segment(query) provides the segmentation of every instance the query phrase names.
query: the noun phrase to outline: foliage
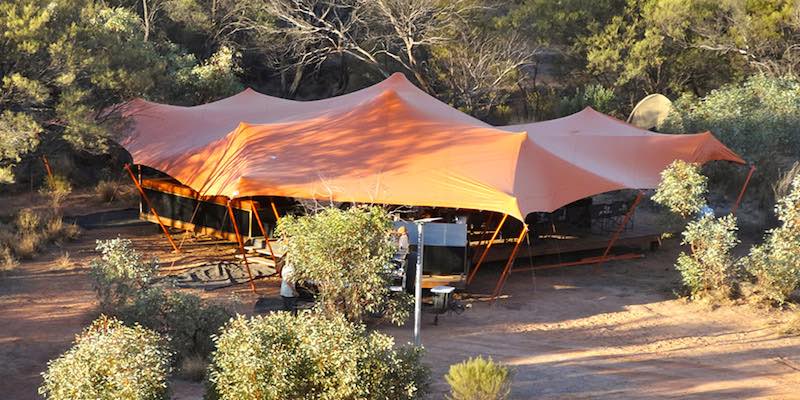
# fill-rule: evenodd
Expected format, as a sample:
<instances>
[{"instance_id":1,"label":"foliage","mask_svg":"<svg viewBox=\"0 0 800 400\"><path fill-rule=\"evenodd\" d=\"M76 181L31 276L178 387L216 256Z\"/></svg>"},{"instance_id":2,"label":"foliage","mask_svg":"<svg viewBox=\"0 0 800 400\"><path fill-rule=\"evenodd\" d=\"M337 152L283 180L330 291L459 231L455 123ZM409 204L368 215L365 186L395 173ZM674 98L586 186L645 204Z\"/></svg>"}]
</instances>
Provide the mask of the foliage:
<instances>
[{"instance_id":1,"label":"foliage","mask_svg":"<svg viewBox=\"0 0 800 400\"><path fill-rule=\"evenodd\" d=\"M176 356L176 362L181 363L188 358L197 357L206 358L211 354L213 347L212 335L217 334L220 329L233 315L232 311L223 305L205 302L198 296L176 291L167 291L158 287L148 287L137 292L129 303L120 306L112 313L128 325L136 323L170 338L170 347Z\"/></svg>"},{"instance_id":2,"label":"foliage","mask_svg":"<svg viewBox=\"0 0 800 400\"><path fill-rule=\"evenodd\" d=\"M101 252L101 258L92 261L90 273L94 281L95 291L96 289L102 310L113 310L123 305L147 286L150 281L156 274L158 266L156 258L149 262L143 261L141 255L134 249L130 240L119 238L103 241L97 240L96 250Z\"/></svg>"},{"instance_id":3,"label":"foliage","mask_svg":"<svg viewBox=\"0 0 800 400\"><path fill-rule=\"evenodd\" d=\"M340 316L326 318L317 314L303 312L296 316L286 313L274 313L249 319L242 316L232 320L215 340L217 346L209 371L212 395L222 400L307 399L412 399L420 397L427 381L428 371L421 364L421 349L397 350L391 337L377 332L366 333L363 326L350 323Z\"/></svg>"},{"instance_id":4,"label":"foliage","mask_svg":"<svg viewBox=\"0 0 800 400\"><path fill-rule=\"evenodd\" d=\"M405 294L389 295L389 277L385 270L397 248L391 238L392 225L388 213L380 207L373 206L369 207L355 206L346 210L330 207L310 215L299 217L288 216L280 219L276 234L287 244L286 261L295 267L294 278L299 281L314 281L319 289L316 305L317 309L325 314L340 313L352 321L362 321L367 314L382 312L387 309L396 311L385 316L399 326L408 317L408 309L385 304Z\"/></svg>"},{"instance_id":5,"label":"foliage","mask_svg":"<svg viewBox=\"0 0 800 400\"><path fill-rule=\"evenodd\" d=\"M747 271L755 277L756 287L760 297L769 302L777 304L783 304L792 292L800 288L800 176L796 176L793 181L790 193L778 201L775 210L781 225L767 232L764 243L751 248L750 253L745 262Z\"/></svg>"},{"instance_id":6,"label":"foliage","mask_svg":"<svg viewBox=\"0 0 800 400\"><path fill-rule=\"evenodd\" d=\"M138 95L156 99L168 99L172 94L182 97L187 85L192 87L191 93L203 92L206 100L215 90L217 95L230 93L233 70L223 55L203 64L164 37L157 42L147 41L135 9L112 6L97 0L24 0L0 3L0 42L2 90L0 96L0 180L7 182L13 180L13 168L25 156L38 151L63 151L66 143L76 150L100 153L108 151L110 142L125 130L117 106ZM182 82L177 75L188 77L192 82Z\"/></svg>"},{"instance_id":7,"label":"foliage","mask_svg":"<svg viewBox=\"0 0 800 400\"><path fill-rule=\"evenodd\" d=\"M479 356L451 366L445 379L452 389L448 399L455 400L505 400L510 396L512 373L509 368L494 362L491 358L486 359Z\"/></svg>"},{"instance_id":8,"label":"foliage","mask_svg":"<svg viewBox=\"0 0 800 400\"><path fill-rule=\"evenodd\" d=\"M701 100L688 95L675 103L675 111L659 130L674 132L693 132L711 130L727 145L747 160L755 163L759 167L751 183L750 195L760 195L762 204L772 204L773 199L770 185L778 179L780 171L793 162L800 151L800 137L796 133L796 128L800 122L800 80L793 78L775 78L757 74L740 85L728 85L712 92ZM723 179L729 179L733 171L726 169ZM736 181L736 185L741 185L742 177ZM744 171L738 171L738 175L743 175Z\"/></svg>"},{"instance_id":9,"label":"foliage","mask_svg":"<svg viewBox=\"0 0 800 400\"><path fill-rule=\"evenodd\" d=\"M707 179L700 171L699 165L675 159L661 174L661 180L652 198L653 201L667 207L673 212L685 218L698 213L706 203Z\"/></svg>"},{"instance_id":10,"label":"foliage","mask_svg":"<svg viewBox=\"0 0 800 400\"><path fill-rule=\"evenodd\" d=\"M58 358L49 362L47 371L42 374L44 381L38 392L47 400L97 400L145 400L168 399L167 379L170 355L163 345L164 339L156 333L139 326L129 327L112 318L102 316L77 336L73 347Z\"/></svg>"},{"instance_id":11,"label":"foliage","mask_svg":"<svg viewBox=\"0 0 800 400\"><path fill-rule=\"evenodd\" d=\"M709 215L705 215L698 220L690 222L683 233L683 244L688 244L691 248L691 254L681 252L678 258L676 267L681 274L684 285L689 289L693 298L697 298L712 294L719 294L723 297L728 297L732 294L738 273L736 263L731 255L731 251L739 242L736 236L737 227L735 217L731 215L718 218Z\"/></svg>"},{"instance_id":12,"label":"foliage","mask_svg":"<svg viewBox=\"0 0 800 400\"><path fill-rule=\"evenodd\" d=\"M72 187L68 179L61 175L48 175L45 180L45 185L40 189L40 193L49 198L52 208L58 210L63 201L72 191Z\"/></svg>"},{"instance_id":13,"label":"foliage","mask_svg":"<svg viewBox=\"0 0 800 400\"><path fill-rule=\"evenodd\" d=\"M591 107L596 110L605 113L610 113L614 111L615 107L615 96L613 90L608 89L600 85L589 85L580 90L576 90L574 95L562 98L560 104L560 114L565 115L571 114L582 110L587 107Z\"/></svg>"}]
</instances>

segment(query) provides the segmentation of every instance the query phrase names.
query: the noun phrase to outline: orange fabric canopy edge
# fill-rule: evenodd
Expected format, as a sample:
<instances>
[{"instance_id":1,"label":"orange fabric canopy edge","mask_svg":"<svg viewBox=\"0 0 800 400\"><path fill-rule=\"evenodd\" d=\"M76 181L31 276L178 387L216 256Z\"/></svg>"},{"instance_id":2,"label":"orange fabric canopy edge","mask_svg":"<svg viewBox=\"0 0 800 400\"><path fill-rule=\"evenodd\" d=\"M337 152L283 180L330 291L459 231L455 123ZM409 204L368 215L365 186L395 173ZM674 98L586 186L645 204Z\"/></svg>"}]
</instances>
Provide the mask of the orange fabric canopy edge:
<instances>
[{"instance_id":1,"label":"orange fabric canopy edge","mask_svg":"<svg viewBox=\"0 0 800 400\"><path fill-rule=\"evenodd\" d=\"M315 101L294 101L264 95L249 89L225 99L190 108L133 100L122 111L135 122L122 145L132 154L134 162L161 170L203 195L216 195L230 198L269 195L342 202L356 202L477 209L504 213L523 221L528 212L551 211L580 198L617 189L656 187L662 170L675 159L703 163L714 160L744 161L709 133L693 135L665 135L642 130L588 108L576 114L554 120L495 128L459 111L423 92L398 73L375 85L346 95Z\"/></svg>"}]
</instances>

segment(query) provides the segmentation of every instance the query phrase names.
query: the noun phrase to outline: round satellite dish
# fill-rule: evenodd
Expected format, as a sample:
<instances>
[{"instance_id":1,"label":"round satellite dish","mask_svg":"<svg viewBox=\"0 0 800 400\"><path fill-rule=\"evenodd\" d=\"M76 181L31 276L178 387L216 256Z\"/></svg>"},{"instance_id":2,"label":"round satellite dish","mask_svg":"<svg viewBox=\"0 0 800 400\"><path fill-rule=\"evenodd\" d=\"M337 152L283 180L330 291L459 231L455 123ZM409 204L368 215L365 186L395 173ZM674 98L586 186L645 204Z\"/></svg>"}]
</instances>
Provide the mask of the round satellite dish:
<instances>
[{"instance_id":1,"label":"round satellite dish","mask_svg":"<svg viewBox=\"0 0 800 400\"><path fill-rule=\"evenodd\" d=\"M652 129L660 125L667 117L672 109L672 102L666 96L659 94L651 94L642 99L634 108L629 117L627 122L637 127L644 129Z\"/></svg>"}]
</instances>

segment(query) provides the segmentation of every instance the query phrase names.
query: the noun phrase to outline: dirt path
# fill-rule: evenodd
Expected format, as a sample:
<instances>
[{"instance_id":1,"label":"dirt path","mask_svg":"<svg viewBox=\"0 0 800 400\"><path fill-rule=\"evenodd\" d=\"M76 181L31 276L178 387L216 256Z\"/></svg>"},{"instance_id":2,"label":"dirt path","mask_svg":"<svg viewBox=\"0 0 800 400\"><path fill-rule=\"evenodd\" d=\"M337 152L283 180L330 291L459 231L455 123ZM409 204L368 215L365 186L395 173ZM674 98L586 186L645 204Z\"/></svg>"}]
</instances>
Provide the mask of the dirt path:
<instances>
[{"instance_id":1,"label":"dirt path","mask_svg":"<svg viewBox=\"0 0 800 400\"><path fill-rule=\"evenodd\" d=\"M527 273L512 276L504 292L511 296L492 305L475 301L473 308L458 316L445 316L436 327L428 314L423 322L423 342L434 373L433 398L442 398L446 387L442 378L449 365L477 354L489 355L515 367L514 398L577 399L599 398L800 399L800 337L779 337L775 328L783 316L744 306L728 306L714 309L677 300L671 292L676 276L671 266L676 250L667 248L642 260L611 263L597 271L584 267L549 272L535 277ZM47 361L67 349L75 335L95 316L94 296L85 268L92 257L95 238L130 237L142 251L168 262L175 258L152 226L122 229L86 231L81 240L36 261L24 263L14 274L0 278L0 378L0 399L37 399L36 390ZM186 400L202 398L202 384L174 382L173 397ZM223 257L233 251L226 247L211 249L190 248L186 258ZM489 292L496 269L489 268L478 279L477 292ZM53 260L67 250L76 266L67 270L54 266ZM410 340L410 326L384 329L402 342ZM254 300L245 293L239 293L248 309ZM230 296L230 292L215 292L213 296Z\"/></svg>"}]
</instances>

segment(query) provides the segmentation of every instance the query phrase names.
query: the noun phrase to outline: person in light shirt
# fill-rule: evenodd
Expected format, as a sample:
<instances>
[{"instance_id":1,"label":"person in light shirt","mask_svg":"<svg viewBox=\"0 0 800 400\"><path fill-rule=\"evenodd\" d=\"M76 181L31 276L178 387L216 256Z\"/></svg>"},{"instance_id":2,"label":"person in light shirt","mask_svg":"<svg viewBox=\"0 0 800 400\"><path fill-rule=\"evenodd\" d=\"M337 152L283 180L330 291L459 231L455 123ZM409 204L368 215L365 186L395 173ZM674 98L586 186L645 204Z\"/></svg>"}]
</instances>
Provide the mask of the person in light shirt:
<instances>
[{"instance_id":1,"label":"person in light shirt","mask_svg":"<svg viewBox=\"0 0 800 400\"><path fill-rule=\"evenodd\" d=\"M280 295L283 301L283 311L288 311L293 314L297 314L296 308L298 293L296 289L296 284L293 277L294 269L291 263L287 262L281 270L281 278Z\"/></svg>"}]
</instances>

